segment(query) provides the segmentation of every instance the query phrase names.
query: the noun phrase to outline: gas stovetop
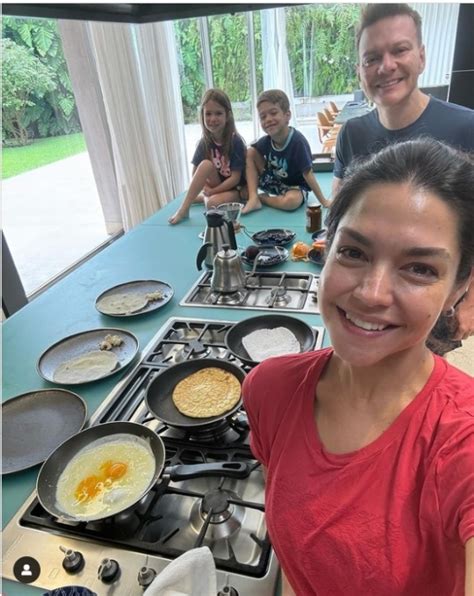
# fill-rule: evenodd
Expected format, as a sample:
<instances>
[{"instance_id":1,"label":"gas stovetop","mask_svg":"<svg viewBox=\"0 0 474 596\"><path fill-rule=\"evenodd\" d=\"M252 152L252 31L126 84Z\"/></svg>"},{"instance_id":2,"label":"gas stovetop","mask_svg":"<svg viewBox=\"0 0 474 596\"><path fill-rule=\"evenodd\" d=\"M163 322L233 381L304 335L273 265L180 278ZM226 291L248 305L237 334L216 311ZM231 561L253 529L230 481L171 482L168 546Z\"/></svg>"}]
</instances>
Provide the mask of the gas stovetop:
<instances>
[{"instance_id":1,"label":"gas stovetop","mask_svg":"<svg viewBox=\"0 0 474 596\"><path fill-rule=\"evenodd\" d=\"M224 340L226 332L236 323L182 318L172 318L163 326L144 350L140 361L109 395L91 419L91 425L122 420L145 424L162 437L166 450L165 466L180 464L196 464L210 462L244 462L248 464L249 476L243 479L208 477L173 481L165 474L134 511L98 522L68 524L60 522L45 511L34 492L5 529L3 536L3 573L5 578L14 580L13 565L22 556L34 557L41 565L41 575L32 585L48 589L72 584L86 586L101 596L137 596L143 594L143 584L149 581L173 559L194 547L208 546L213 554L217 570L219 596L270 596L274 594L278 573L278 564L268 538L264 516L264 482L260 465L253 457L249 447L247 418L243 408L228 418L197 432L168 426L151 416L144 401L147 388L160 371L175 363L201 357L219 358L232 361L246 371L250 368L238 360L227 350ZM85 564L80 572L70 575L63 568L64 553L69 549L82 554ZM105 558L117 561L120 570L112 584L105 584L98 576L98 569ZM323 328L316 328L316 349L322 346Z\"/></svg>"},{"instance_id":2,"label":"gas stovetop","mask_svg":"<svg viewBox=\"0 0 474 596\"><path fill-rule=\"evenodd\" d=\"M257 272L247 276L245 288L231 294L212 292L211 287L211 280L212 272L206 271L198 279L180 303L183 306L193 306L229 308L234 307L245 309L280 311L288 313L308 313L319 314L319 307L317 301L317 295L319 276L311 273L279 272Z\"/></svg>"}]
</instances>

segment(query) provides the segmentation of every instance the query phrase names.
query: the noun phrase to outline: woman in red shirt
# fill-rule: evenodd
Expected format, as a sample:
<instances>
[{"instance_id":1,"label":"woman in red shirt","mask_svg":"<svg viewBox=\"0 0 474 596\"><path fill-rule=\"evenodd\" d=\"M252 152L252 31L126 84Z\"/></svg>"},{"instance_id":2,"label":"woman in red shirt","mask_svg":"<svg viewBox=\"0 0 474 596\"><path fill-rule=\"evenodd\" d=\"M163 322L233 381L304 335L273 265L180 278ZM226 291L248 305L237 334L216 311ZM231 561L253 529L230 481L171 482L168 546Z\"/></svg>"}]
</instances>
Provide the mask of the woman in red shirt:
<instances>
[{"instance_id":1,"label":"woman in red shirt","mask_svg":"<svg viewBox=\"0 0 474 596\"><path fill-rule=\"evenodd\" d=\"M243 391L251 429L251 449L267 470L266 517L270 537L284 573L285 594L329 596L418 596L474 594L474 380L428 350L426 341L439 316L453 316L454 308L469 287L474 261L474 170L472 160L434 140L416 140L391 146L352 168L336 196L328 217L327 254L318 292L321 313L333 346L319 351L268 359L247 376Z\"/></svg>"}]
</instances>

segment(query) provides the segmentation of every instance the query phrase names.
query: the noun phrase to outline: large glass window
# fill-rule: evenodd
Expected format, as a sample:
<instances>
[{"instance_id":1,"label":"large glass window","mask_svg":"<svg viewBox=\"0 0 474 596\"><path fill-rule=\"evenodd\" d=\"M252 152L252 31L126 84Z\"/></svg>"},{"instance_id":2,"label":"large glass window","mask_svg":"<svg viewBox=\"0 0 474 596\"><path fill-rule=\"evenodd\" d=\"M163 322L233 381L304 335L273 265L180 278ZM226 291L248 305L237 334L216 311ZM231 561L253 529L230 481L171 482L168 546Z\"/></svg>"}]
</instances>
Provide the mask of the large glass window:
<instances>
[{"instance_id":1,"label":"large glass window","mask_svg":"<svg viewBox=\"0 0 474 596\"><path fill-rule=\"evenodd\" d=\"M73 264L108 238L92 171L83 135L56 21L52 20L4 16L2 20L2 158L3 230L27 296L31 295L52 278Z\"/></svg>"}]
</instances>

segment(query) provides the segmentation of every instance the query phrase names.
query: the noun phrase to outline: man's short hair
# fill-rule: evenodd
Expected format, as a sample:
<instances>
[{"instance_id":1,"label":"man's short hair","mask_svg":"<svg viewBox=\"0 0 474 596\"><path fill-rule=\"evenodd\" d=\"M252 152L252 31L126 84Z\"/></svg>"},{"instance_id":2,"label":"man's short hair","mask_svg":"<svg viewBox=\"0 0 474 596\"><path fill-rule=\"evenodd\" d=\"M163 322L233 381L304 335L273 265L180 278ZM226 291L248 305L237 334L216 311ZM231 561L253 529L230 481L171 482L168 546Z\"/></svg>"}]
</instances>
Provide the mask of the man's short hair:
<instances>
[{"instance_id":1,"label":"man's short hair","mask_svg":"<svg viewBox=\"0 0 474 596\"><path fill-rule=\"evenodd\" d=\"M288 112L290 109L290 105L288 97L282 90L276 89L273 89L262 92L258 97L257 102L257 109L261 103L266 102L277 104L281 108L284 113Z\"/></svg>"},{"instance_id":2,"label":"man's short hair","mask_svg":"<svg viewBox=\"0 0 474 596\"><path fill-rule=\"evenodd\" d=\"M388 4L367 4L362 7L360 20L356 30L356 49L359 50L360 40L364 29L383 19L398 16L405 15L412 18L416 28L417 40L420 46L422 45L422 21L419 13L407 4Z\"/></svg>"}]
</instances>

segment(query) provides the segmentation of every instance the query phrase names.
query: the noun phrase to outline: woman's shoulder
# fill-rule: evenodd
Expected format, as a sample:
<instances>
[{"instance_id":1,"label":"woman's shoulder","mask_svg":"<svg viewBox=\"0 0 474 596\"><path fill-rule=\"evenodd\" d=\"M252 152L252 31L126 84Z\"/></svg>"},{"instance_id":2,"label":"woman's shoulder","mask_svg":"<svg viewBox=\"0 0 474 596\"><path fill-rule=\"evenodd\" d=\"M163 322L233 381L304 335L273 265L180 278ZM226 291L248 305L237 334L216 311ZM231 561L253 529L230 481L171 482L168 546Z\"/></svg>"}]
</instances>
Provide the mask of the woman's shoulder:
<instances>
[{"instance_id":1,"label":"woman's shoulder","mask_svg":"<svg viewBox=\"0 0 474 596\"><path fill-rule=\"evenodd\" d=\"M439 356L435 356L436 366L441 369L442 375L436 387L436 391L439 397L447 404L458 410L464 411L472 416L474 422L474 378L468 374L455 367Z\"/></svg>"},{"instance_id":2,"label":"woman's shoulder","mask_svg":"<svg viewBox=\"0 0 474 596\"><path fill-rule=\"evenodd\" d=\"M448 363L440 357L436 356L436 365L440 373L440 377L430 396L428 408L424 416L424 420L432 435L431 443L436 451L440 452L464 440L466 436L471 436L474 441L474 378Z\"/></svg>"}]
</instances>

